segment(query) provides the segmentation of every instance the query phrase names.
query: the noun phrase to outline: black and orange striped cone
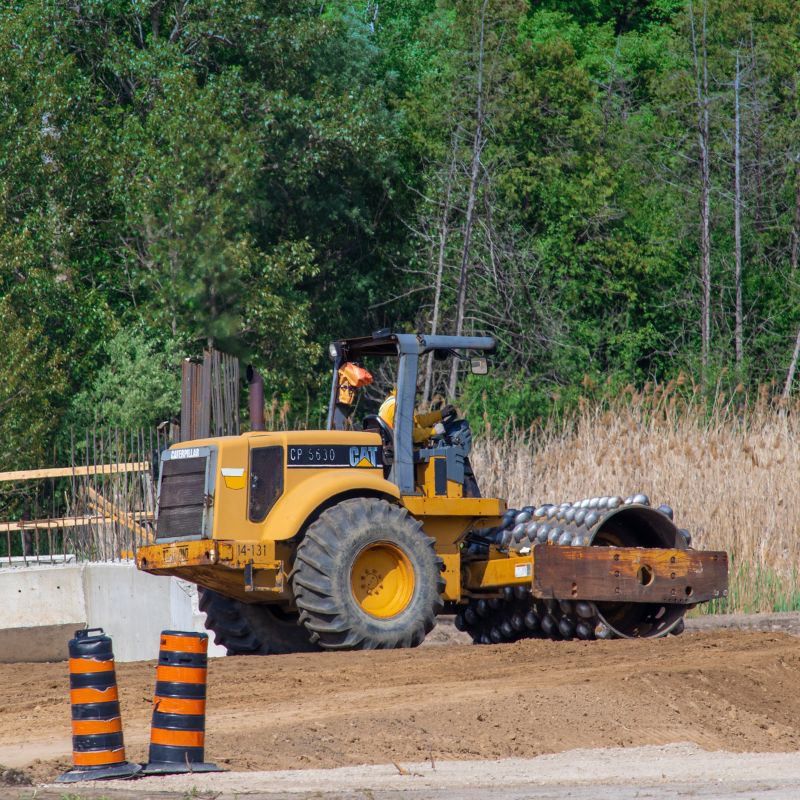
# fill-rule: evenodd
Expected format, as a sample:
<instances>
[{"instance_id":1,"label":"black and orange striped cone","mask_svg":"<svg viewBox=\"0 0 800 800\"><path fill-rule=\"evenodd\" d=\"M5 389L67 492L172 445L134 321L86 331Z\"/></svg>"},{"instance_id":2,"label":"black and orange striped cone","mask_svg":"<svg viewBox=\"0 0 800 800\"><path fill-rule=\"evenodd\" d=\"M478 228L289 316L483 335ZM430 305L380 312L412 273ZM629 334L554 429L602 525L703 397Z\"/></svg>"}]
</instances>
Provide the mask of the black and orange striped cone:
<instances>
[{"instance_id":1,"label":"black and orange striped cone","mask_svg":"<svg viewBox=\"0 0 800 800\"><path fill-rule=\"evenodd\" d=\"M73 755L74 768L60 776L56 781L65 783L88 780L132 777L141 771L141 766L126 761L111 639L103 633L102 627L77 631L74 638L69 641L70 693L72 715Z\"/></svg>"},{"instance_id":2,"label":"black and orange striped cone","mask_svg":"<svg viewBox=\"0 0 800 800\"><path fill-rule=\"evenodd\" d=\"M158 774L223 771L214 764L204 762L204 741L208 636L204 633L174 631L163 631L161 635L148 763L143 768L144 774Z\"/></svg>"}]
</instances>

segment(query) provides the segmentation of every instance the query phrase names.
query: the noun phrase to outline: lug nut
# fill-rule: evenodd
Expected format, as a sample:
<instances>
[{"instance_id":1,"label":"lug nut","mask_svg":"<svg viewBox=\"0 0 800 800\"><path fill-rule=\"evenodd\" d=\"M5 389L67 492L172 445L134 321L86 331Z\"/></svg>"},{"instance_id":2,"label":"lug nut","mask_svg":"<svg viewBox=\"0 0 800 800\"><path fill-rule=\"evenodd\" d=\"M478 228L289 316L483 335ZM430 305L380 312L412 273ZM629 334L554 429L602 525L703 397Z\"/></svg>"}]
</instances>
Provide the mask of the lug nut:
<instances>
[{"instance_id":1,"label":"lug nut","mask_svg":"<svg viewBox=\"0 0 800 800\"><path fill-rule=\"evenodd\" d=\"M657 510L663 514L671 520L673 520L674 516L673 509L669 505L665 504L661 504Z\"/></svg>"},{"instance_id":2,"label":"lug nut","mask_svg":"<svg viewBox=\"0 0 800 800\"><path fill-rule=\"evenodd\" d=\"M558 624L559 633L566 639L571 639L575 632L575 625L570 617L565 616L561 618Z\"/></svg>"},{"instance_id":3,"label":"lug nut","mask_svg":"<svg viewBox=\"0 0 800 800\"><path fill-rule=\"evenodd\" d=\"M614 635L611 629L603 623L598 623L595 628L594 633L597 639L605 640L614 638Z\"/></svg>"},{"instance_id":4,"label":"lug nut","mask_svg":"<svg viewBox=\"0 0 800 800\"><path fill-rule=\"evenodd\" d=\"M542 544L548 541L549 535L549 526L546 524L541 524L539 527L536 538L537 543L541 543Z\"/></svg>"},{"instance_id":5,"label":"lug nut","mask_svg":"<svg viewBox=\"0 0 800 800\"><path fill-rule=\"evenodd\" d=\"M582 640L590 640L594 638L594 632L591 626L586 621L582 620L576 624L575 632L578 638Z\"/></svg>"},{"instance_id":6,"label":"lug nut","mask_svg":"<svg viewBox=\"0 0 800 800\"><path fill-rule=\"evenodd\" d=\"M547 636L551 636L555 632L557 628L557 624L554 618L550 614L546 614L541 620L540 624L542 630Z\"/></svg>"},{"instance_id":7,"label":"lug nut","mask_svg":"<svg viewBox=\"0 0 800 800\"><path fill-rule=\"evenodd\" d=\"M577 601L575 605L575 613L580 617L584 619L591 619L596 615L597 611L593 603L586 601Z\"/></svg>"},{"instance_id":8,"label":"lug nut","mask_svg":"<svg viewBox=\"0 0 800 800\"><path fill-rule=\"evenodd\" d=\"M532 610L527 612L523 619L525 627L531 631L534 631L538 629L540 625L540 621L535 611Z\"/></svg>"}]
</instances>

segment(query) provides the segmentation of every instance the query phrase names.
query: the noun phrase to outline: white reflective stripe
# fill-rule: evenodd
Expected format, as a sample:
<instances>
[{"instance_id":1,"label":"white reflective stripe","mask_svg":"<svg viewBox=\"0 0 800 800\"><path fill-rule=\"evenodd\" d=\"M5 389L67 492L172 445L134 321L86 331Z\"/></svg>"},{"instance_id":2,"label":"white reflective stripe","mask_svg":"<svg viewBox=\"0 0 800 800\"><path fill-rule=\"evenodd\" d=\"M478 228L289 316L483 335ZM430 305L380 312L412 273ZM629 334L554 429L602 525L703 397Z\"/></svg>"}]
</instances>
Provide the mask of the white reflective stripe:
<instances>
[{"instance_id":1,"label":"white reflective stripe","mask_svg":"<svg viewBox=\"0 0 800 800\"><path fill-rule=\"evenodd\" d=\"M519 578L530 577L532 573L532 565L529 563L525 564L516 564L514 570L515 574L515 578Z\"/></svg>"},{"instance_id":2,"label":"white reflective stripe","mask_svg":"<svg viewBox=\"0 0 800 800\"><path fill-rule=\"evenodd\" d=\"M221 468L221 472L223 476L228 477L239 477L243 476L244 472L244 468Z\"/></svg>"},{"instance_id":3,"label":"white reflective stripe","mask_svg":"<svg viewBox=\"0 0 800 800\"><path fill-rule=\"evenodd\" d=\"M186 449L170 450L170 458L175 459L194 458L200 455L200 448L190 448Z\"/></svg>"}]
</instances>

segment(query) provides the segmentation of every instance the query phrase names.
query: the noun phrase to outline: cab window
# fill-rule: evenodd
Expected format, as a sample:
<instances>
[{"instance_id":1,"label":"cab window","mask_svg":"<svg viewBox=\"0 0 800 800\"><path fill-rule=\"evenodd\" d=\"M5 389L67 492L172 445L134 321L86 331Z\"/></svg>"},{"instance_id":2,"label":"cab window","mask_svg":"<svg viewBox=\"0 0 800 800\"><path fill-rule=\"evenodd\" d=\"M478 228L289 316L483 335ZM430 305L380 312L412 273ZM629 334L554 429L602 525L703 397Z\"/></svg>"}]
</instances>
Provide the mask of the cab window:
<instances>
[{"instance_id":1,"label":"cab window","mask_svg":"<svg viewBox=\"0 0 800 800\"><path fill-rule=\"evenodd\" d=\"M283 449L280 445L251 449L250 460L249 508L249 519L253 522L259 522L263 521L283 491L283 476L284 468Z\"/></svg>"}]
</instances>

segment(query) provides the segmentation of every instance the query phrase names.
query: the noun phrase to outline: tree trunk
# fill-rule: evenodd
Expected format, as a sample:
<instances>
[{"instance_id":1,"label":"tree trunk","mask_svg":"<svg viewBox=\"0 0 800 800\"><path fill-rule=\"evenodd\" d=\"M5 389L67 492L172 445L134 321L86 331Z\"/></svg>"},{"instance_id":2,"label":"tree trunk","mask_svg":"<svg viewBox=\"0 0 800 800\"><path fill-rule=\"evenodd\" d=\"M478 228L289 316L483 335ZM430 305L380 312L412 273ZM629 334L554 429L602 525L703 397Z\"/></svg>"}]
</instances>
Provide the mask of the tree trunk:
<instances>
[{"instance_id":1,"label":"tree trunk","mask_svg":"<svg viewBox=\"0 0 800 800\"><path fill-rule=\"evenodd\" d=\"M800 355L800 329L798 329L793 355L790 363L784 388L782 394L783 399L789 400L790 395L795 373Z\"/></svg>"},{"instance_id":2,"label":"tree trunk","mask_svg":"<svg viewBox=\"0 0 800 800\"><path fill-rule=\"evenodd\" d=\"M737 50L736 61L736 73L734 85L735 105L734 177L735 187L735 213L734 220L735 254L735 353L737 367L742 365L743 358L743 310L742 287L742 255L741 232L741 134L740 99L740 58Z\"/></svg>"},{"instance_id":3,"label":"tree trunk","mask_svg":"<svg viewBox=\"0 0 800 800\"><path fill-rule=\"evenodd\" d=\"M762 104L759 97L759 67L754 33L751 28L750 37L750 49L751 55L749 68L751 75L750 85L751 89L750 109L753 150L752 170L754 175L755 189L751 194L752 198L752 211L753 223L759 234L763 234L768 224L764 217L769 218L768 201L765 197L764 152L764 126L762 122Z\"/></svg>"},{"instance_id":4,"label":"tree trunk","mask_svg":"<svg viewBox=\"0 0 800 800\"><path fill-rule=\"evenodd\" d=\"M474 134L469 186L462 253L457 296L457 310L455 336L461 336L463 329L467 292L468 269L471 239L480 171L480 160L484 142L483 125L484 121L483 88L485 21L488 0L484 0L481 10L477 75L476 80L475 134ZM448 394L451 399L455 397L458 375L458 359L453 358L448 389Z\"/></svg>"},{"instance_id":5,"label":"tree trunk","mask_svg":"<svg viewBox=\"0 0 800 800\"><path fill-rule=\"evenodd\" d=\"M795 172L795 205L793 225L791 235L791 243L790 262L792 270L796 271L798 267L798 260L800 256L800 159L796 161Z\"/></svg>"},{"instance_id":6,"label":"tree trunk","mask_svg":"<svg viewBox=\"0 0 800 800\"><path fill-rule=\"evenodd\" d=\"M434 294L434 304L431 323L431 335L436 335L438 331L444 268L445 264L446 248L449 231L450 206L453 180L455 172L457 145L457 136L454 131L452 142L452 149L445 190L445 196L442 211L439 235L437 266ZM433 373L433 352L430 352L426 360L425 380L422 401L426 405L430 402Z\"/></svg>"},{"instance_id":7,"label":"tree trunk","mask_svg":"<svg viewBox=\"0 0 800 800\"><path fill-rule=\"evenodd\" d=\"M707 0L703 0L703 10L701 34L700 52L698 46L693 2L690 2L690 15L692 46L696 77L698 125L698 140L700 155L700 164L701 196L700 203L701 297L701 343L702 383L703 387L707 384L710 349L711 268L710 257L710 163L709 144L710 136L707 45Z\"/></svg>"}]
</instances>

